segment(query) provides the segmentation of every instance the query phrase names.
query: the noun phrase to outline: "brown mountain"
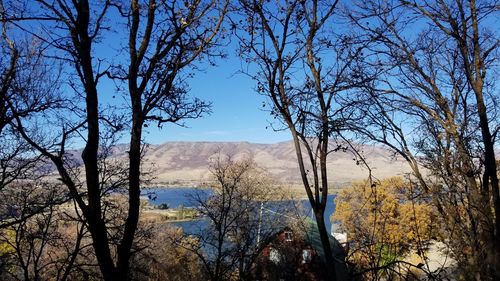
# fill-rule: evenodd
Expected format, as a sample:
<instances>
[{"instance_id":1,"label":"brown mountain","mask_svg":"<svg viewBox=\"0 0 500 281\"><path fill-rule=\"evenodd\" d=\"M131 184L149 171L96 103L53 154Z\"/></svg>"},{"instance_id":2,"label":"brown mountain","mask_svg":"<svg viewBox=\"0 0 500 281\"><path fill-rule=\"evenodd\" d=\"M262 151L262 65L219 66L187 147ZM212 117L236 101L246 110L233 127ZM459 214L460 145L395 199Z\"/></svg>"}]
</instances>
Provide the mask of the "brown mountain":
<instances>
[{"instance_id":1,"label":"brown mountain","mask_svg":"<svg viewBox=\"0 0 500 281\"><path fill-rule=\"evenodd\" d=\"M173 184L198 183L206 181L209 177L208 167L210 158L219 150L232 156L236 159L251 156L259 166L265 168L277 180L289 183L300 183L300 177L293 144L289 141L273 144L257 144L245 142L170 142L160 145L150 145L146 151L145 160L145 167L153 172L156 184ZM353 153L346 151L339 151L330 154L328 163L329 181L336 186L341 186L354 181L367 178L368 170L357 164ZM370 166L375 177L380 178L403 174L409 170L405 162L400 159L394 159L388 150L375 146L365 146L358 146Z\"/></svg>"}]
</instances>

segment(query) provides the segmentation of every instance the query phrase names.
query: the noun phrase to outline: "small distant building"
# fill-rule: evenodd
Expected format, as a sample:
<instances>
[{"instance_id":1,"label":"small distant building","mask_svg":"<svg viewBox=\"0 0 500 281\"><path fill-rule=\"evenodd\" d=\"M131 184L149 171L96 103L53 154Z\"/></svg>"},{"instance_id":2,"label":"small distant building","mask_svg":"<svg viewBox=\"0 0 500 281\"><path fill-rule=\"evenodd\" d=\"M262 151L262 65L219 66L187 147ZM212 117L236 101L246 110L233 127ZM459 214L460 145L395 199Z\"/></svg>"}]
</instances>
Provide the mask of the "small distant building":
<instances>
[{"instance_id":1,"label":"small distant building","mask_svg":"<svg viewBox=\"0 0 500 281\"><path fill-rule=\"evenodd\" d=\"M349 246L348 235L347 233L342 231L343 230L339 222L333 222L332 225L331 230L331 234L339 243L343 248L345 250L346 254L349 253Z\"/></svg>"},{"instance_id":2,"label":"small distant building","mask_svg":"<svg viewBox=\"0 0 500 281\"><path fill-rule=\"evenodd\" d=\"M304 219L304 223L296 227L284 227L268 240L264 242L263 250L253 266L253 274L255 280L325 280L327 279L327 271L325 267L325 257L316 223L309 219ZM335 260L335 264L338 280L347 280L348 276L345 261L346 255L344 249L334 237L330 235L330 243Z\"/></svg>"}]
</instances>

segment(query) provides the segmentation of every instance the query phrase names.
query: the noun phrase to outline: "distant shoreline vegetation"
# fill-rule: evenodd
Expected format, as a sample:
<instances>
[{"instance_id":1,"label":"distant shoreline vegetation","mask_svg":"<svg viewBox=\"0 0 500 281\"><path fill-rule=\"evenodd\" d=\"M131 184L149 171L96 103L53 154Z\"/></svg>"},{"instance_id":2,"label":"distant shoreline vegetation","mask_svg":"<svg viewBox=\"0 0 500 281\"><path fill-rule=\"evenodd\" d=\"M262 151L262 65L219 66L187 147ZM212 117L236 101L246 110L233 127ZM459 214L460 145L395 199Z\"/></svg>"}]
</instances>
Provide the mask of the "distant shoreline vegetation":
<instances>
[{"instance_id":1,"label":"distant shoreline vegetation","mask_svg":"<svg viewBox=\"0 0 500 281\"><path fill-rule=\"evenodd\" d=\"M178 180L172 181L161 181L141 186L141 190L144 191L150 189L211 189L212 185L207 181ZM307 199L307 195L304 188L302 183L294 182L286 182L284 183L277 183L269 187L272 188L281 188L287 191L288 194L294 199ZM329 194L332 195L337 194L344 189L349 187L353 182L342 182L340 183L336 182L330 184L329 190Z\"/></svg>"},{"instance_id":2,"label":"distant shoreline vegetation","mask_svg":"<svg viewBox=\"0 0 500 281\"><path fill-rule=\"evenodd\" d=\"M208 197L211 193L209 188L191 187L147 188L143 188L141 194L141 198L144 202L141 207L144 220L158 222L170 221L168 222L199 220L201 217L197 211L198 203L194 198L200 191ZM332 193L328 196L327 209L325 212L325 220L327 228L331 230L330 216L334 213L335 209L334 199L338 192ZM308 204L308 199L303 197L292 197L288 198L282 198L275 201L271 200L267 204L274 204L280 201L293 200L291 201L302 202L304 210L302 210L304 215L310 215L311 211Z\"/></svg>"},{"instance_id":3,"label":"distant shoreline vegetation","mask_svg":"<svg viewBox=\"0 0 500 281\"><path fill-rule=\"evenodd\" d=\"M175 180L171 181L160 181L151 183L143 186L142 189L156 188L160 189L161 188L188 188L192 189L197 188L210 188L210 187L209 183L203 181L183 180Z\"/></svg>"}]
</instances>

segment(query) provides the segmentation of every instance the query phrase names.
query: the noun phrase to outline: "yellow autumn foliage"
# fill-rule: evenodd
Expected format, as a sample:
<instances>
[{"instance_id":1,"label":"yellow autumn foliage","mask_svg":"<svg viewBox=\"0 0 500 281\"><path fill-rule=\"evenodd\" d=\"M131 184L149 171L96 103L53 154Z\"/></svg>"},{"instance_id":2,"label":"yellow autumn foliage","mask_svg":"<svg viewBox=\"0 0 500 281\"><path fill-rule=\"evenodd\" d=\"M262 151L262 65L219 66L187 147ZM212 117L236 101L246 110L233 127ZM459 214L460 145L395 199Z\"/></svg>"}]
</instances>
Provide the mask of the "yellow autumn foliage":
<instances>
[{"instance_id":1,"label":"yellow autumn foliage","mask_svg":"<svg viewBox=\"0 0 500 281\"><path fill-rule=\"evenodd\" d=\"M0 236L0 257L2 257L15 253L15 250L11 243L14 243L15 237L15 232L12 230L6 229L8 230L2 230L2 232Z\"/></svg>"},{"instance_id":2,"label":"yellow autumn foliage","mask_svg":"<svg viewBox=\"0 0 500 281\"><path fill-rule=\"evenodd\" d=\"M422 196L418 196L411 184L400 177L392 177L371 185L368 181L354 183L351 187L343 190L336 198L336 211L332 218L335 222L339 223L348 236L350 241L359 247L389 247L393 254L399 255L415 243L425 243L435 235L436 223L433 207Z\"/></svg>"}]
</instances>

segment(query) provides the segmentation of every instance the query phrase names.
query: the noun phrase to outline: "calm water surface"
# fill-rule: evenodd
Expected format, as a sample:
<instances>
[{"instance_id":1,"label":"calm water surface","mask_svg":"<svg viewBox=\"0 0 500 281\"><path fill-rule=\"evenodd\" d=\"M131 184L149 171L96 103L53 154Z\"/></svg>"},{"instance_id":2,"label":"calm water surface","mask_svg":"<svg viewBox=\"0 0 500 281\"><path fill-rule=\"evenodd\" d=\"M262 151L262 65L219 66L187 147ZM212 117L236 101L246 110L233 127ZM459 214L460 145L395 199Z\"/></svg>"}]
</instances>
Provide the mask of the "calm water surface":
<instances>
[{"instance_id":1,"label":"calm water surface","mask_svg":"<svg viewBox=\"0 0 500 281\"><path fill-rule=\"evenodd\" d=\"M157 205L165 203L171 208L177 208L182 205L185 207L198 207L194 199L194 195L200 194L200 190L203 193L209 193L209 189L187 188L147 188L141 190L141 195L148 198L149 203L153 205Z\"/></svg>"},{"instance_id":2,"label":"calm water surface","mask_svg":"<svg viewBox=\"0 0 500 281\"><path fill-rule=\"evenodd\" d=\"M155 205L166 203L171 208L178 208L179 206L190 207L194 208L198 206L194 197L198 194L203 194L207 197L210 193L210 189L186 188L148 188L142 190L142 196L147 197L150 204ZM186 222L175 222L174 224L183 228L186 233L191 233L199 231L204 228L207 222L202 219L199 220ZM325 212L325 222L327 229L331 229L330 216L335 212L335 205L333 201L336 195L329 195ZM298 200L302 206L302 210L303 214L313 218L313 215L308 200ZM273 206L264 206L266 208L273 209ZM273 202L269 202L270 205L274 204Z\"/></svg>"}]
</instances>

